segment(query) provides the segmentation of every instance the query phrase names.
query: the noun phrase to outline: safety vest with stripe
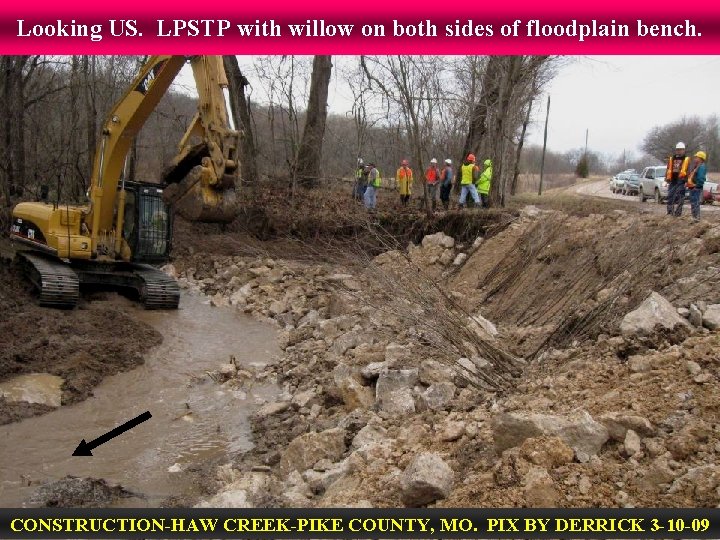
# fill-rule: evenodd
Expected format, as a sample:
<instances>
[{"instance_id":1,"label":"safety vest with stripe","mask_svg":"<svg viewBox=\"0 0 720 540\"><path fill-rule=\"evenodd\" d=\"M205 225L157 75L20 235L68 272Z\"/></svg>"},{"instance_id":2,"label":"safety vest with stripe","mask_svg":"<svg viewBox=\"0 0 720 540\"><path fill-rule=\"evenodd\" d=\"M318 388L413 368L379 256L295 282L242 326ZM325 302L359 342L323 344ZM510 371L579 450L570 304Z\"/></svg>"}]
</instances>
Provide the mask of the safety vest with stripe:
<instances>
[{"instance_id":1,"label":"safety vest with stripe","mask_svg":"<svg viewBox=\"0 0 720 540\"><path fill-rule=\"evenodd\" d=\"M467 185L473 183L473 173L477 166L473 163L469 163L461 166L461 185Z\"/></svg>"},{"instance_id":2,"label":"safety vest with stripe","mask_svg":"<svg viewBox=\"0 0 720 540\"><path fill-rule=\"evenodd\" d=\"M683 156L673 156L669 158L666 174L666 180L671 181L680 179L684 181L687 177L687 171L689 164L689 157Z\"/></svg>"}]
</instances>

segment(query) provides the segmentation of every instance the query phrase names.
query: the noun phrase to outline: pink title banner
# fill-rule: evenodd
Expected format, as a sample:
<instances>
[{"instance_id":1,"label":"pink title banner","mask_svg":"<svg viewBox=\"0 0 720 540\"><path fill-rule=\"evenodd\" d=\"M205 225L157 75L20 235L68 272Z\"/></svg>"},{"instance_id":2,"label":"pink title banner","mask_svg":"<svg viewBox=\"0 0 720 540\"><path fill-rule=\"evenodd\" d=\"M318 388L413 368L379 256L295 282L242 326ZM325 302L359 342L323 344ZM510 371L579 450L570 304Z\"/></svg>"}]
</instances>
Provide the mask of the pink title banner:
<instances>
[{"instance_id":1,"label":"pink title banner","mask_svg":"<svg viewBox=\"0 0 720 540\"><path fill-rule=\"evenodd\" d=\"M50 3L45 1L5 3L0 21L0 37L3 54L43 53L72 54L101 54L116 53L139 54L197 53L228 54L386 54L393 53L444 54L720 54L720 10L715 2L702 2L691 5L666 2L625 2L614 0L598 3L548 3L524 0L512 2L384 2L379 1L308 3L283 1L223 4L156 1Z\"/></svg>"}]
</instances>

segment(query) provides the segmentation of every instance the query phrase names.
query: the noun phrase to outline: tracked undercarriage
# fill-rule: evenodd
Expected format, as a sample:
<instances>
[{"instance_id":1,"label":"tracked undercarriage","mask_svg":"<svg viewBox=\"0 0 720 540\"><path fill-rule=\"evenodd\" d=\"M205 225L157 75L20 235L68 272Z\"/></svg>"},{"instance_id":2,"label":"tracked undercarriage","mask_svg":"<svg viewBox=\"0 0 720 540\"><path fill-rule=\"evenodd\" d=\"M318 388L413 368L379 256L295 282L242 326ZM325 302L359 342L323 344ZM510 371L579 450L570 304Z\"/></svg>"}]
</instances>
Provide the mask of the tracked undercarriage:
<instances>
[{"instance_id":1,"label":"tracked undercarriage","mask_svg":"<svg viewBox=\"0 0 720 540\"><path fill-rule=\"evenodd\" d=\"M177 282L159 270L147 264L120 263L75 262L68 264L54 258L45 256L36 252L31 253L22 251L17 254L25 273L38 291L40 305L64 308L72 308L78 303L81 287L134 291L142 304L148 309L174 309L178 307L180 294Z\"/></svg>"}]
</instances>

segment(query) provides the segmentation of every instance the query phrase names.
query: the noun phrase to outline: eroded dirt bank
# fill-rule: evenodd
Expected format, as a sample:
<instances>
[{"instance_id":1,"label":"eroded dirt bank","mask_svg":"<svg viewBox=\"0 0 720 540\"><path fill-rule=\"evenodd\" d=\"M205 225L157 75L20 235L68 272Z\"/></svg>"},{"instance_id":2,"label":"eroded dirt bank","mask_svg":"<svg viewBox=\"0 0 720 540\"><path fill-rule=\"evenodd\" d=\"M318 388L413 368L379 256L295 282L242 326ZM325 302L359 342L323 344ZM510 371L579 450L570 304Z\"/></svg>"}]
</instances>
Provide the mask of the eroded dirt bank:
<instances>
[{"instance_id":1,"label":"eroded dirt bank","mask_svg":"<svg viewBox=\"0 0 720 540\"><path fill-rule=\"evenodd\" d=\"M163 340L159 333L126 313L121 307L105 301L84 301L75 310L53 310L38 306L19 272L8 259L0 259L0 338L0 382L18 375L34 373L48 373L62 378L61 401L64 406L86 399L98 383L106 376L135 368L143 362L143 355ZM20 402L8 402L0 396L0 425L52 410L52 406Z\"/></svg>"}]
</instances>

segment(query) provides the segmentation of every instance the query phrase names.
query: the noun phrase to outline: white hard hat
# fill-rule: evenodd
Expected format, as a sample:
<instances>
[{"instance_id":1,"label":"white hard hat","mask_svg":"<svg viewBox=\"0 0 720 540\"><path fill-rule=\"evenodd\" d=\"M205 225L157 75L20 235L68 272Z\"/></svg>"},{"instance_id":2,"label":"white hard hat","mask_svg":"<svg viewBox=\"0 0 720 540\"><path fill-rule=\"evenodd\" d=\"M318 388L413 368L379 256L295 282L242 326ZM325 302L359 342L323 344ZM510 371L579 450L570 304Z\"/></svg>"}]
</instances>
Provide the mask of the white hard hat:
<instances>
[{"instance_id":1,"label":"white hard hat","mask_svg":"<svg viewBox=\"0 0 720 540\"><path fill-rule=\"evenodd\" d=\"M445 164L451 165L450 164L452 163L451 159L445 159Z\"/></svg>"},{"instance_id":2,"label":"white hard hat","mask_svg":"<svg viewBox=\"0 0 720 540\"><path fill-rule=\"evenodd\" d=\"M436 158L432 158L430 162L432 164L437 164L437 160Z\"/></svg>"},{"instance_id":3,"label":"white hard hat","mask_svg":"<svg viewBox=\"0 0 720 540\"><path fill-rule=\"evenodd\" d=\"M676 146L676 149L685 149L685 144L682 142L678 142Z\"/></svg>"},{"instance_id":4,"label":"white hard hat","mask_svg":"<svg viewBox=\"0 0 720 540\"><path fill-rule=\"evenodd\" d=\"M363 158L358 158L358 164L361 165L364 163Z\"/></svg>"}]
</instances>

